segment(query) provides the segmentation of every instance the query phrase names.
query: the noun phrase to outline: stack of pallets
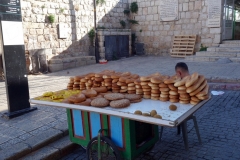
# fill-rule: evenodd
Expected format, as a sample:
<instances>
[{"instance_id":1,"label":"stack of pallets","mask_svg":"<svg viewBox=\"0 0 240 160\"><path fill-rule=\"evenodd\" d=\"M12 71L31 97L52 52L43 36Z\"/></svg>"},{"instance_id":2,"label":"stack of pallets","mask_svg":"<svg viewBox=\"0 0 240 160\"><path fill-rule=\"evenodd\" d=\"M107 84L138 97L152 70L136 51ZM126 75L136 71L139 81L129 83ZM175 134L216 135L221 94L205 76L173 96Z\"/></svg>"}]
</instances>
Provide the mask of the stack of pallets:
<instances>
[{"instance_id":1,"label":"stack of pallets","mask_svg":"<svg viewBox=\"0 0 240 160\"><path fill-rule=\"evenodd\" d=\"M193 55L196 41L196 35L179 35L174 37L173 45L171 53L172 58L173 57L185 57L191 55Z\"/></svg>"}]
</instances>

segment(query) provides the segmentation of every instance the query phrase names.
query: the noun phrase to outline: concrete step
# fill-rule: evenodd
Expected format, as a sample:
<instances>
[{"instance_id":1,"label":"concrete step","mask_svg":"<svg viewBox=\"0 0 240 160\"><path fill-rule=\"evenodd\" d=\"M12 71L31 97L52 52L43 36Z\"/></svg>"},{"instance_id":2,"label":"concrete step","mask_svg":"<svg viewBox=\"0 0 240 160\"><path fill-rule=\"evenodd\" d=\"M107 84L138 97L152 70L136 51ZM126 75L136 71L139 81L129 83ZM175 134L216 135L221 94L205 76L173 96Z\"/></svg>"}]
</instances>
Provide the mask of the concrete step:
<instances>
[{"instance_id":1,"label":"concrete step","mask_svg":"<svg viewBox=\"0 0 240 160\"><path fill-rule=\"evenodd\" d=\"M240 63L240 57L231 57L233 58L228 58L233 62L235 62Z\"/></svg>"},{"instance_id":2,"label":"concrete step","mask_svg":"<svg viewBox=\"0 0 240 160\"><path fill-rule=\"evenodd\" d=\"M65 156L68 154L69 154L78 147L80 147L76 144L73 144L68 136L66 136L62 138L41 148L19 159L22 160L39 160L37 159L46 160L58 160L64 156Z\"/></svg>"},{"instance_id":3,"label":"concrete step","mask_svg":"<svg viewBox=\"0 0 240 160\"><path fill-rule=\"evenodd\" d=\"M62 130L55 129L51 128L43 132L33 136L27 139L26 140L1 149L0 152L0 160L10 160L23 159L21 160L29 159L45 159L53 160L55 159L51 157L55 157L64 156L65 154L69 149L70 148L78 146L76 145L71 143L68 136L68 131L67 127L64 126ZM28 158L30 157L34 157L35 158ZM36 155L36 158L34 156Z\"/></svg>"},{"instance_id":4,"label":"concrete step","mask_svg":"<svg viewBox=\"0 0 240 160\"><path fill-rule=\"evenodd\" d=\"M207 48L207 51L222 52L240 52L240 47L231 47L227 46L229 47L211 47Z\"/></svg>"},{"instance_id":5,"label":"concrete step","mask_svg":"<svg viewBox=\"0 0 240 160\"><path fill-rule=\"evenodd\" d=\"M199 52L196 52L196 56L200 57L202 56L217 57L240 57L240 51L239 53L237 52L222 52L216 51L218 52L210 51L203 51Z\"/></svg>"},{"instance_id":6,"label":"concrete step","mask_svg":"<svg viewBox=\"0 0 240 160\"><path fill-rule=\"evenodd\" d=\"M206 61L207 62L212 61L216 61L220 59L221 58L223 57L206 56L187 56L186 55L185 60L192 61Z\"/></svg>"},{"instance_id":7,"label":"concrete step","mask_svg":"<svg viewBox=\"0 0 240 160\"><path fill-rule=\"evenodd\" d=\"M222 44L236 44L240 45L240 40L226 40L228 41L223 41Z\"/></svg>"},{"instance_id":8,"label":"concrete step","mask_svg":"<svg viewBox=\"0 0 240 160\"><path fill-rule=\"evenodd\" d=\"M219 47L240 47L240 44L220 44Z\"/></svg>"}]
</instances>

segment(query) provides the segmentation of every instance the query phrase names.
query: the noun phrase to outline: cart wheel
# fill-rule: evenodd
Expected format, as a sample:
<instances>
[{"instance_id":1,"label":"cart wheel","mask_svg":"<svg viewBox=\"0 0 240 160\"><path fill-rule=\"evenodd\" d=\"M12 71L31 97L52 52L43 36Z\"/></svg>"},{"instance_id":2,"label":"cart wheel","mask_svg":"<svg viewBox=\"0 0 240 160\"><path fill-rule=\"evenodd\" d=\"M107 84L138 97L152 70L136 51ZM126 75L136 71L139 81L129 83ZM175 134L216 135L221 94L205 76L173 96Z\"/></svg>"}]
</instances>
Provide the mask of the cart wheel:
<instances>
[{"instance_id":1,"label":"cart wheel","mask_svg":"<svg viewBox=\"0 0 240 160\"><path fill-rule=\"evenodd\" d=\"M86 154L87 152L87 159L90 160L100 160L98 159L105 160L120 160L121 158L120 152L119 152L117 147L116 146L109 138L101 136L101 158L98 158L98 137L94 137L88 144Z\"/></svg>"}]
</instances>

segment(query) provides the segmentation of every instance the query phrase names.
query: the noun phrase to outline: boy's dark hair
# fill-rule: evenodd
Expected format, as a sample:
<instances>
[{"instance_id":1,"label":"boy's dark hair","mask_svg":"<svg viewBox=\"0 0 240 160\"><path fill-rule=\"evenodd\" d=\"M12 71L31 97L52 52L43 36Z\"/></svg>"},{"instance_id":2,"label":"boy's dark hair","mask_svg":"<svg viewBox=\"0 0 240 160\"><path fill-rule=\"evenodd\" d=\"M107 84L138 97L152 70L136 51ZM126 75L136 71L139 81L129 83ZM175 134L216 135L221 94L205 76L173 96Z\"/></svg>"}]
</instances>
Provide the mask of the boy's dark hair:
<instances>
[{"instance_id":1,"label":"boy's dark hair","mask_svg":"<svg viewBox=\"0 0 240 160\"><path fill-rule=\"evenodd\" d=\"M178 67L179 68L180 68L188 72L188 68L187 64L183 62L180 62L176 64L175 69L176 71Z\"/></svg>"}]
</instances>

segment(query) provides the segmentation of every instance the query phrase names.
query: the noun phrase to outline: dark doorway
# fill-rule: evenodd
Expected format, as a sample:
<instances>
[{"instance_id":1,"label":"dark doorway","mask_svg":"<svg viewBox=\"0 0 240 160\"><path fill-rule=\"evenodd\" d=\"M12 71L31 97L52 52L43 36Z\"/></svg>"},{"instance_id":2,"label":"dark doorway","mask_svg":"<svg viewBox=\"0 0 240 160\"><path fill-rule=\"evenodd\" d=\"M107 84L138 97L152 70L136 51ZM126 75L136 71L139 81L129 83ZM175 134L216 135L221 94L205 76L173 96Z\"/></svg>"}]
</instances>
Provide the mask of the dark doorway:
<instances>
[{"instance_id":1,"label":"dark doorway","mask_svg":"<svg viewBox=\"0 0 240 160\"><path fill-rule=\"evenodd\" d=\"M129 57L129 36L127 35L115 35L113 36L105 36L105 59L108 60L116 60L123 57Z\"/></svg>"}]
</instances>

